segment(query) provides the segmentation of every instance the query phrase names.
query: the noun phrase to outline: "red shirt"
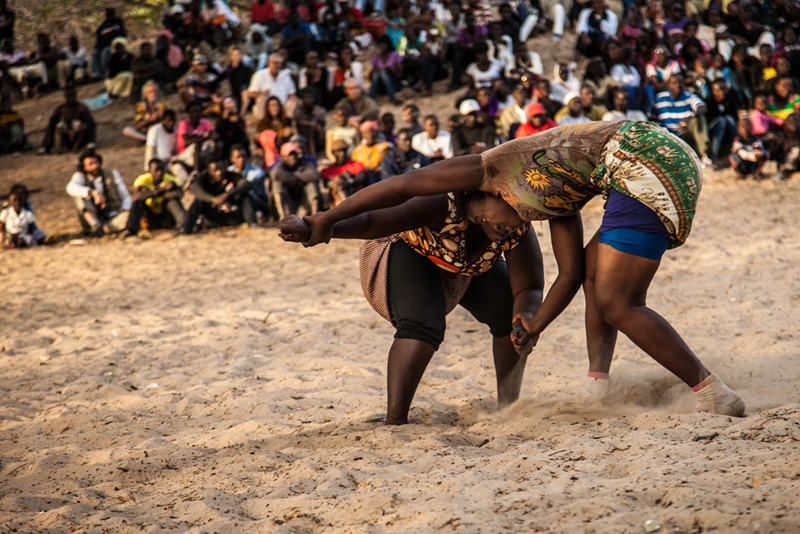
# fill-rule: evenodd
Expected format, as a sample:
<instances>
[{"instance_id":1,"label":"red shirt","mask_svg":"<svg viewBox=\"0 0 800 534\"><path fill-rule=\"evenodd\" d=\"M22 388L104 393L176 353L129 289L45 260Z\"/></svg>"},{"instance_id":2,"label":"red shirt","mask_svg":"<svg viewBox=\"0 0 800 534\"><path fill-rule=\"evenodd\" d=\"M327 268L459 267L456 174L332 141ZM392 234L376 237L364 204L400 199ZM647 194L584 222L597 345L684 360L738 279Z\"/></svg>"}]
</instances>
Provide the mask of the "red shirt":
<instances>
[{"instance_id":1,"label":"red shirt","mask_svg":"<svg viewBox=\"0 0 800 534\"><path fill-rule=\"evenodd\" d=\"M548 130L557 126L553 120L548 118L544 124L540 128L533 127L529 121L527 121L518 128L516 132L515 137L517 139L525 137Z\"/></svg>"},{"instance_id":2,"label":"red shirt","mask_svg":"<svg viewBox=\"0 0 800 534\"><path fill-rule=\"evenodd\" d=\"M303 5L297 6L297 12L299 16L301 22L307 22L310 20L310 16L308 8ZM290 10L289 12L289 7L285 6L279 10L277 17L281 24L286 24Z\"/></svg>"},{"instance_id":3,"label":"red shirt","mask_svg":"<svg viewBox=\"0 0 800 534\"><path fill-rule=\"evenodd\" d=\"M250 13L251 22L262 24L276 19L275 5L269 0L268 0L262 4L256 1L251 4Z\"/></svg>"},{"instance_id":4,"label":"red shirt","mask_svg":"<svg viewBox=\"0 0 800 534\"><path fill-rule=\"evenodd\" d=\"M365 169L364 165L356 161L347 161L344 165L340 166L331 165L322 170L321 174L324 179L328 181L345 172L350 172L352 175L356 175Z\"/></svg>"}]
</instances>

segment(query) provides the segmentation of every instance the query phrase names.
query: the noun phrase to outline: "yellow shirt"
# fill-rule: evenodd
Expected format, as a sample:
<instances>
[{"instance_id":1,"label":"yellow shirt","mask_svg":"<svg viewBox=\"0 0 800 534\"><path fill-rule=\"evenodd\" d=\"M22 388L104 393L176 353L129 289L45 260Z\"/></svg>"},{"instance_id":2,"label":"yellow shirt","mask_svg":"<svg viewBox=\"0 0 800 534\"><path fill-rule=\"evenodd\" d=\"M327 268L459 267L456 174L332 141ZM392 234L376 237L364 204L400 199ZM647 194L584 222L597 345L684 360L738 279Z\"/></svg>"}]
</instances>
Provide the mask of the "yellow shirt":
<instances>
[{"instance_id":1,"label":"yellow shirt","mask_svg":"<svg viewBox=\"0 0 800 534\"><path fill-rule=\"evenodd\" d=\"M362 164L369 170L377 170L381 163L385 151L389 145L385 142L379 142L370 147L366 143L362 143L355 148L352 154L352 159Z\"/></svg>"},{"instance_id":2,"label":"yellow shirt","mask_svg":"<svg viewBox=\"0 0 800 534\"><path fill-rule=\"evenodd\" d=\"M149 173L141 175L134 181L133 186L134 190L142 187L151 191L156 189L154 184L152 175ZM153 197L145 200L145 204L154 214L158 214L162 213L164 199L161 197ZM166 173L162 177L161 187L171 182L175 184L177 188L181 187L179 182L173 175Z\"/></svg>"}]
</instances>

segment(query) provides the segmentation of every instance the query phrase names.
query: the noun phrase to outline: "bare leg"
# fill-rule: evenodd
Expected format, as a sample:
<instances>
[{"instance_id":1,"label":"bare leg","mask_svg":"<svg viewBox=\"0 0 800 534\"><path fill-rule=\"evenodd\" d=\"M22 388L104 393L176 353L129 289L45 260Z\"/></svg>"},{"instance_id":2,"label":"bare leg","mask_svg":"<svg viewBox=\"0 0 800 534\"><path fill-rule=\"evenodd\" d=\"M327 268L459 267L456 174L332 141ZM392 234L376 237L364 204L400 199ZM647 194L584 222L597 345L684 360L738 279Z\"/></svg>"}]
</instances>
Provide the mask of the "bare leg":
<instances>
[{"instance_id":1,"label":"bare leg","mask_svg":"<svg viewBox=\"0 0 800 534\"><path fill-rule=\"evenodd\" d=\"M400 425L408 423L408 413L416 390L423 374L435 351L432 345L423 341L412 339L396 338L389 352L387 377L388 403L386 425Z\"/></svg>"},{"instance_id":2,"label":"bare leg","mask_svg":"<svg viewBox=\"0 0 800 534\"><path fill-rule=\"evenodd\" d=\"M647 289L661 262L621 252L605 244L599 244L597 248L594 293L594 307L605 322L622 332L641 349L692 388L711 375L709 371L698 359L671 325L662 317L646 306Z\"/></svg>"},{"instance_id":3,"label":"bare leg","mask_svg":"<svg viewBox=\"0 0 800 534\"><path fill-rule=\"evenodd\" d=\"M518 400L523 378L527 356L522 357L516 352L509 336L493 337L493 353L497 384L498 406L501 409L508 406Z\"/></svg>"},{"instance_id":4,"label":"bare leg","mask_svg":"<svg viewBox=\"0 0 800 534\"><path fill-rule=\"evenodd\" d=\"M586 302L585 323L590 372L609 373L613 357L618 330L606 322L596 310L595 299L595 276L597 265L597 258L599 238L599 230L590 241L585 250L586 274L584 285L584 291Z\"/></svg>"}]
</instances>

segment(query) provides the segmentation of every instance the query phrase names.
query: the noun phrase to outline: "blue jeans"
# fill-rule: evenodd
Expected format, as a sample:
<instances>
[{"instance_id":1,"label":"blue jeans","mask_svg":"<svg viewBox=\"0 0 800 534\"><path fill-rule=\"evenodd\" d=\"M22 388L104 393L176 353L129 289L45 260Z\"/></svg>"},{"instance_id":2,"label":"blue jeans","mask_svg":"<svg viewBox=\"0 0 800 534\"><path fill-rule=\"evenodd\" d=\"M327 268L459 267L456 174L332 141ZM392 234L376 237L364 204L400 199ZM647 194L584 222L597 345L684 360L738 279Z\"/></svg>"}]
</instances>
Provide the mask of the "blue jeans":
<instances>
[{"instance_id":1,"label":"blue jeans","mask_svg":"<svg viewBox=\"0 0 800 534\"><path fill-rule=\"evenodd\" d=\"M726 139L732 140L736 136L737 130L736 122L735 118L729 115L721 115L713 120L708 126L710 141L710 145L708 153L709 158L713 161L719 160L720 152L722 145Z\"/></svg>"},{"instance_id":2,"label":"blue jeans","mask_svg":"<svg viewBox=\"0 0 800 534\"><path fill-rule=\"evenodd\" d=\"M104 78L106 77L108 63L111 53L110 47L107 47L95 50L92 55L92 72L97 76Z\"/></svg>"},{"instance_id":3,"label":"blue jeans","mask_svg":"<svg viewBox=\"0 0 800 534\"><path fill-rule=\"evenodd\" d=\"M371 80L370 98L375 99L378 94L379 85L382 84L385 88L391 100L396 100L396 94L394 77L387 70L373 73Z\"/></svg>"}]
</instances>

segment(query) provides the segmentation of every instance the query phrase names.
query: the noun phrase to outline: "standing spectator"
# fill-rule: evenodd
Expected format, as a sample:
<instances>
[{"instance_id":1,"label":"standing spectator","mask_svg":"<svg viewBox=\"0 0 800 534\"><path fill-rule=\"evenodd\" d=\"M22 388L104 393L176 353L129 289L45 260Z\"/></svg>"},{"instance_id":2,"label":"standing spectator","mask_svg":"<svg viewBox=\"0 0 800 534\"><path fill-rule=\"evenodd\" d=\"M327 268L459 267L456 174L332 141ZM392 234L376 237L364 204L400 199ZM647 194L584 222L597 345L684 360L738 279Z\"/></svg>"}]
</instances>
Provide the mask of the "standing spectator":
<instances>
[{"instance_id":1,"label":"standing spectator","mask_svg":"<svg viewBox=\"0 0 800 534\"><path fill-rule=\"evenodd\" d=\"M343 139L335 139L331 144L330 148L333 155L332 164L321 171L321 175L326 184L331 196L332 207L336 206L359 189L367 180L366 168L359 162L354 161L348 157L349 146Z\"/></svg>"},{"instance_id":2,"label":"standing spectator","mask_svg":"<svg viewBox=\"0 0 800 534\"><path fill-rule=\"evenodd\" d=\"M243 63L243 54L241 48L237 46L232 46L228 52L228 59L229 65L222 75L222 79L227 79L229 83L231 92L231 97L236 101L237 107L244 115L244 109L242 108L243 96L249 84L253 74L254 70Z\"/></svg>"},{"instance_id":3,"label":"standing spectator","mask_svg":"<svg viewBox=\"0 0 800 534\"><path fill-rule=\"evenodd\" d=\"M277 20L275 6L271 0L255 0L250 7L250 19L251 23L265 26L270 35L276 33L280 26Z\"/></svg>"},{"instance_id":4,"label":"standing spectator","mask_svg":"<svg viewBox=\"0 0 800 534\"><path fill-rule=\"evenodd\" d=\"M720 170L728 166L727 159L722 152L723 145L732 142L737 132L737 126L738 106L736 100L730 93L724 80L720 79L713 82L710 95L704 100L707 108L706 116L710 145L709 143L708 155L714 164L714 170ZM749 126L752 132L752 125Z\"/></svg>"},{"instance_id":5,"label":"standing spectator","mask_svg":"<svg viewBox=\"0 0 800 534\"><path fill-rule=\"evenodd\" d=\"M591 7L581 11L576 28L578 36L576 48L583 55L589 59L603 54L609 41L615 37L618 29L618 18L607 6L605 0L592 0Z\"/></svg>"},{"instance_id":6,"label":"standing spectator","mask_svg":"<svg viewBox=\"0 0 800 534\"><path fill-rule=\"evenodd\" d=\"M0 41L9 40L13 43L15 38L14 27L15 25L16 15L14 11L8 8L7 4L7 0L0 0Z\"/></svg>"},{"instance_id":7,"label":"standing spectator","mask_svg":"<svg viewBox=\"0 0 800 534\"><path fill-rule=\"evenodd\" d=\"M380 165L385 152L389 146L388 143L379 139L379 127L377 121L366 121L361 124L359 131L363 141L354 148L352 155L353 160L362 163L366 169L368 176L367 185L370 185L380 180Z\"/></svg>"},{"instance_id":8,"label":"standing spectator","mask_svg":"<svg viewBox=\"0 0 800 534\"><path fill-rule=\"evenodd\" d=\"M412 144L413 148L427 157L433 162L439 161L443 159L448 159L453 157L453 149L451 133L440 129L439 121L436 115L427 115L423 122L424 131L414 135L412 138Z\"/></svg>"},{"instance_id":9,"label":"standing spectator","mask_svg":"<svg viewBox=\"0 0 800 534\"><path fill-rule=\"evenodd\" d=\"M521 124L516 131L515 138L523 138L555 127L556 123L552 119L548 118L544 106L538 102L531 102L527 107L526 112L528 120Z\"/></svg>"},{"instance_id":10,"label":"standing spectator","mask_svg":"<svg viewBox=\"0 0 800 534\"><path fill-rule=\"evenodd\" d=\"M95 50L92 57L92 70L95 76L103 79L107 77L107 71L109 59L112 52L112 42L119 37L126 37L127 34L124 23L121 18L117 17L115 8L106 8L105 12L106 16L104 20L95 32L96 40Z\"/></svg>"},{"instance_id":11,"label":"standing spectator","mask_svg":"<svg viewBox=\"0 0 800 534\"><path fill-rule=\"evenodd\" d=\"M396 145L388 148L385 153L381 163L381 180L382 180L424 167L430 164L430 160L425 156L412 148L412 142L411 137L406 129L402 129L397 133Z\"/></svg>"},{"instance_id":12,"label":"standing spectator","mask_svg":"<svg viewBox=\"0 0 800 534\"><path fill-rule=\"evenodd\" d=\"M218 93L221 79L217 72L209 67L207 57L197 54L192 61L192 67L176 84L180 98L186 104L193 102L199 103L203 109L203 114L206 115L214 113L218 104L222 101Z\"/></svg>"},{"instance_id":13,"label":"standing spectator","mask_svg":"<svg viewBox=\"0 0 800 534\"><path fill-rule=\"evenodd\" d=\"M711 162L706 155L706 149L708 144L706 124L704 116L707 110L705 103L696 95L686 92L683 77L679 74L671 77L667 83L668 90L657 94L655 102L655 111L659 124L691 145L696 151L704 166L712 166Z\"/></svg>"},{"instance_id":14,"label":"standing spectator","mask_svg":"<svg viewBox=\"0 0 800 534\"><path fill-rule=\"evenodd\" d=\"M526 107L527 95L523 85L517 84L512 91L511 95L514 100L512 104L504 108L500 113L497 120L500 133L505 140L514 139L517 129L528 120L525 108ZM542 112L545 113L543 105Z\"/></svg>"},{"instance_id":15,"label":"standing spectator","mask_svg":"<svg viewBox=\"0 0 800 534\"><path fill-rule=\"evenodd\" d=\"M296 92L296 86L289 73L283 70L283 57L276 53L269 56L267 68L254 72L246 95L243 95L243 113L247 110L250 100L256 101L253 112L258 120L265 116L266 101L271 96L277 97L283 106L293 99Z\"/></svg>"},{"instance_id":16,"label":"standing spectator","mask_svg":"<svg viewBox=\"0 0 800 534\"><path fill-rule=\"evenodd\" d=\"M131 71L133 58L130 52L128 41L123 37L116 37L112 43L113 52L109 55L106 72L106 77L104 84L110 99L126 98L131 95L133 86L133 75Z\"/></svg>"},{"instance_id":17,"label":"standing spectator","mask_svg":"<svg viewBox=\"0 0 800 534\"><path fill-rule=\"evenodd\" d=\"M49 154L55 145L58 153L68 150L78 151L88 145L92 147L96 140L96 124L88 107L77 101L76 89L72 86L68 86L64 91L65 102L57 107L50 116L41 148L39 154Z\"/></svg>"},{"instance_id":18,"label":"standing spectator","mask_svg":"<svg viewBox=\"0 0 800 534\"><path fill-rule=\"evenodd\" d=\"M166 109L163 113L160 122L152 126L148 129L145 143L145 155L144 164L145 170L149 170L149 162L154 158L166 163L177 154L177 146L176 115L174 110ZM180 177L185 177L182 173Z\"/></svg>"},{"instance_id":19,"label":"standing spectator","mask_svg":"<svg viewBox=\"0 0 800 534\"><path fill-rule=\"evenodd\" d=\"M459 107L459 112L462 117L462 123L452 132L452 142L453 152L455 156L460 156L470 154L479 154L494 146L494 126L486 124L479 120L479 116L481 109L479 104L476 100L468 99L462 102Z\"/></svg>"},{"instance_id":20,"label":"standing spectator","mask_svg":"<svg viewBox=\"0 0 800 534\"><path fill-rule=\"evenodd\" d=\"M769 154L764 147L760 139L753 135L750 120L746 118L741 118L738 123L738 136L734 138L730 156L730 163L740 179L745 179L752 176L759 177L762 169L768 158Z\"/></svg>"},{"instance_id":21,"label":"standing spectator","mask_svg":"<svg viewBox=\"0 0 800 534\"><path fill-rule=\"evenodd\" d=\"M145 142L149 128L161 120L167 107L167 103L162 97L160 89L157 83L153 81L149 81L140 89L141 101L137 103L133 119L134 127L128 126L123 129L123 135L141 142Z\"/></svg>"},{"instance_id":22,"label":"standing spectator","mask_svg":"<svg viewBox=\"0 0 800 534\"><path fill-rule=\"evenodd\" d=\"M87 50L79 44L77 36L71 35L67 46L62 51L65 58L57 63L59 71L58 76L59 80L65 85L84 82L88 77L88 68L89 62Z\"/></svg>"},{"instance_id":23,"label":"standing spectator","mask_svg":"<svg viewBox=\"0 0 800 534\"><path fill-rule=\"evenodd\" d=\"M267 221L270 209L270 198L268 177L262 168L248 163L249 152L244 145L233 145L230 150L229 159L231 164L227 170L245 178L251 185L243 205L243 217L248 226L259 226Z\"/></svg>"},{"instance_id":24,"label":"standing spectator","mask_svg":"<svg viewBox=\"0 0 800 534\"><path fill-rule=\"evenodd\" d=\"M325 140L325 130L327 115L325 108L317 104L317 94L313 86L302 89L298 93L301 99L301 105L295 110L294 119L296 132L308 140L310 153L314 155L324 150Z\"/></svg>"},{"instance_id":25,"label":"standing spectator","mask_svg":"<svg viewBox=\"0 0 800 534\"><path fill-rule=\"evenodd\" d=\"M183 234L192 234L199 228L214 228L222 226L233 226L243 223L243 206L252 184L239 174L226 170L222 161L211 161L206 165L205 169L192 184L190 189L195 199L187 211L182 231Z\"/></svg>"},{"instance_id":26,"label":"standing spectator","mask_svg":"<svg viewBox=\"0 0 800 534\"><path fill-rule=\"evenodd\" d=\"M583 122L589 122L590 120L584 113L580 95L579 93L568 93L565 98L565 104L568 112L560 118L556 123L560 126Z\"/></svg>"},{"instance_id":27,"label":"standing spectator","mask_svg":"<svg viewBox=\"0 0 800 534\"><path fill-rule=\"evenodd\" d=\"M146 82L151 80L157 83L162 81L162 73L164 69L164 65L153 53L153 48L151 42L143 42L140 47L140 56L133 59L131 66L131 71L133 75L133 81L132 94L137 95L141 94L142 89Z\"/></svg>"},{"instance_id":28,"label":"standing spectator","mask_svg":"<svg viewBox=\"0 0 800 534\"><path fill-rule=\"evenodd\" d=\"M379 108L375 100L363 94L361 87L356 79L351 78L345 81L344 85L345 97L336 104L336 107L346 108L348 112L350 124L358 129L363 121L377 121L379 114Z\"/></svg>"},{"instance_id":29,"label":"standing spectator","mask_svg":"<svg viewBox=\"0 0 800 534\"><path fill-rule=\"evenodd\" d=\"M370 97L375 100L381 87L387 92L392 102L396 105L400 105L403 103L397 97L396 92L400 85L400 81L403 77L402 58L394 51L391 39L388 35L382 35L376 41L378 53L372 59L372 67Z\"/></svg>"},{"instance_id":30,"label":"standing spectator","mask_svg":"<svg viewBox=\"0 0 800 534\"><path fill-rule=\"evenodd\" d=\"M629 109L630 101L630 93L622 87L612 88L612 109L603 115L602 120L612 122L628 120L629 121L646 121L647 117L642 111Z\"/></svg>"},{"instance_id":31,"label":"standing spectator","mask_svg":"<svg viewBox=\"0 0 800 534\"><path fill-rule=\"evenodd\" d=\"M240 116L236 102L232 97L223 98L221 116L217 119L216 130L216 136L219 142L222 155L228 155L234 145L241 145L248 146L249 142L246 130L246 125L244 119Z\"/></svg>"},{"instance_id":32,"label":"standing spectator","mask_svg":"<svg viewBox=\"0 0 800 534\"><path fill-rule=\"evenodd\" d=\"M166 173L163 161L154 159L148 162L148 172L140 176L134 181L131 199L132 203L124 237L137 236L142 228L151 229L183 228L185 211L180 199L183 195L183 190L180 183L173 175Z\"/></svg>"},{"instance_id":33,"label":"standing spectator","mask_svg":"<svg viewBox=\"0 0 800 534\"><path fill-rule=\"evenodd\" d=\"M425 130L419 121L420 111L418 105L411 103L413 104L408 104L403 108L402 117L406 125L404 128L408 130L411 137Z\"/></svg>"},{"instance_id":34,"label":"standing spectator","mask_svg":"<svg viewBox=\"0 0 800 534\"><path fill-rule=\"evenodd\" d=\"M289 142L282 144L281 151L282 160L269 171L272 182L272 192L280 219L292 214L302 217L306 215L312 215L318 211L319 197L319 184L321 177L315 165L301 156L302 150L296 143Z\"/></svg>"},{"instance_id":35,"label":"standing spectator","mask_svg":"<svg viewBox=\"0 0 800 534\"><path fill-rule=\"evenodd\" d=\"M334 127L326 130L325 135L325 153L328 160L332 161L336 160L333 148L335 141L342 141L346 143L348 153L354 148L358 137L358 131L349 122L349 112L347 108L336 107L330 115L334 122Z\"/></svg>"},{"instance_id":36,"label":"standing spectator","mask_svg":"<svg viewBox=\"0 0 800 534\"><path fill-rule=\"evenodd\" d=\"M565 62L561 62L554 67L554 75L553 80L550 84L550 93L554 101L562 102L565 106L567 103L565 98L568 93L579 93L581 86L580 81L573 76L570 66Z\"/></svg>"},{"instance_id":37,"label":"standing spectator","mask_svg":"<svg viewBox=\"0 0 800 534\"><path fill-rule=\"evenodd\" d=\"M79 214L80 221L85 230L94 235L105 235L123 231L126 227L131 207L131 198L122 178L117 170L106 171L102 166L102 157L93 151L86 151L81 154L79 158L78 170L71 178L67 187L67 193L72 197Z\"/></svg>"}]
</instances>

